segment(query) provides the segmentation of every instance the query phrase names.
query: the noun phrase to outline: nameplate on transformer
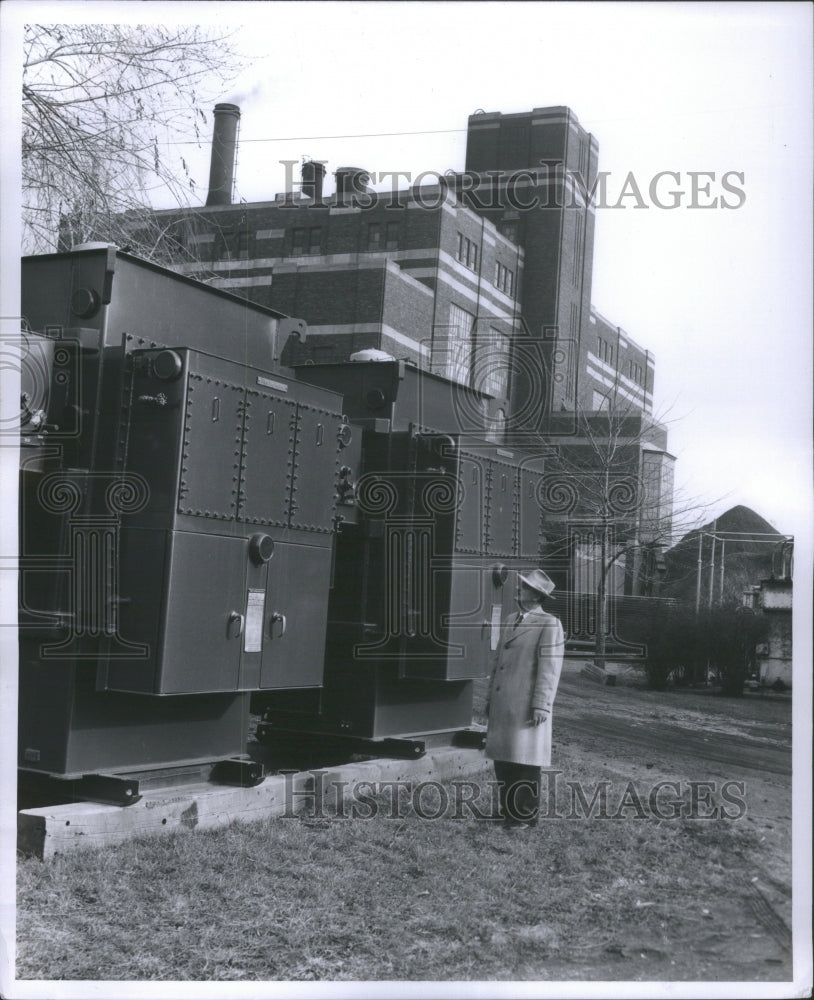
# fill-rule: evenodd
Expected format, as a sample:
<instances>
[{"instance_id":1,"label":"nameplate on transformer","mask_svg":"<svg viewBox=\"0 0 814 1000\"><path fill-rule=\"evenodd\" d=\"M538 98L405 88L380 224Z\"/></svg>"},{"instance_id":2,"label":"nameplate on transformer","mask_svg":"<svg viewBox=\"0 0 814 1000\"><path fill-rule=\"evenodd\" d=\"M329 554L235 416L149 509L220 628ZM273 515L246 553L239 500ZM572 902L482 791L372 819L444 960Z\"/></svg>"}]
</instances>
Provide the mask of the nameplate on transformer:
<instances>
[{"instance_id":1,"label":"nameplate on transformer","mask_svg":"<svg viewBox=\"0 0 814 1000\"><path fill-rule=\"evenodd\" d=\"M492 604L490 639L490 649L493 651L497 649L499 644L502 613L502 604Z\"/></svg>"},{"instance_id":2,"label":"nameplate on transformer","mask_svg":"<svg viewBox=\"0 0 814 1000\"><path fill-rule=\"evenodd\" d=\"M265 596L265 590L249 589L248 593L245 620L244 641L244 653L262 652L263 627Z\"/></svg>"},{"instance_id":3,"label":"nameplate on transformer","mask_svg":"<svg viewBox=\"0 0 814 1000\"><path fill-rule=\"evenodd\" d=\"M288 392L288 384L261 376L257 376L256 383L262 386L278 390L284 392Z\"/></svg>"}]
</instances>

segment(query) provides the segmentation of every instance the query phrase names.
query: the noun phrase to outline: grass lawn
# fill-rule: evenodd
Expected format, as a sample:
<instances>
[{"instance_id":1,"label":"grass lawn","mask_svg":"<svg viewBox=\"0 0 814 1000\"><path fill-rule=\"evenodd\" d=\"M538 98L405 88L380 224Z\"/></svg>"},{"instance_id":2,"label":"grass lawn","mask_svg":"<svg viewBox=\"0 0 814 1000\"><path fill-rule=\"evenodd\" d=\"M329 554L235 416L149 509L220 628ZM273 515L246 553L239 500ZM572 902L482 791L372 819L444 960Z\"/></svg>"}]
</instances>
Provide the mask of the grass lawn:
<instances>
[{"instance_id":1,"label":"grass lawn","mask_svg":"<svg viewBox=\"0 0 814 1000\"><path fill-rule=\"evenodd\" d=\"M386 809L372 819L283 819L134 841L110 849L81 851L46 863L22 858L18 866L18 979L101 980L661 980L712 979L781 980L790 978L789 955L755 918L750 882L760 869L761 841L754 825L743 821L637 818L633 809L618 819L551 819L520 835L507 834L498 823L471 818L422 819L407 806L395 817ZM570 743L555 752L566 778L591 785L597 781L597 763ZM559 814L570 812L565 787L559 788Z\"/></svg>"}]
</instances>

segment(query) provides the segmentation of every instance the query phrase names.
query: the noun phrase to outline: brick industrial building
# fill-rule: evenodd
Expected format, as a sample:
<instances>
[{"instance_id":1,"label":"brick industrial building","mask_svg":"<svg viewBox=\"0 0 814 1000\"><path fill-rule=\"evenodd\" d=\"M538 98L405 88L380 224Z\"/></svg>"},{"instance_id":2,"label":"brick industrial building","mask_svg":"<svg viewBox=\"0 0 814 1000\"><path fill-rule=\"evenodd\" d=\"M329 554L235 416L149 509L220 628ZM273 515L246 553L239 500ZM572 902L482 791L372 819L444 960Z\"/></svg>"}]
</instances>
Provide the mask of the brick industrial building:
<instances>
[{"instance_id":1,"label":"brick industrial building","mask_svg":"<svg viewBox=\"0 0 814 1000\"><path fill-rule=\"evenodd\" d=\"M669 511L673 458L667 451L666 430L652 419L655 358L591 306L595 209L589 195L598 174L598 144L567 107L538 108L518 114L478 113L469 117L465 171L436 177L436 184L383 192L372 189L368 172L358 167L335 168L336 193L324 194L325 164L311 160L303 162L300 187L258 203L232 203L239 108L233 105L216 106L208 199L204 207L154 213L174 268L307 322L307 339L289 345L280 360L293 365L346 361L359 351L374 349L474 388L497 402L494 438L512 444L526 438L578 454L585 440L576 415L622 412L636 424L636 446L622 464L625 474L637 476L657 498L656 508ZM638 564L619 574L613 589L636 593L651 589ZM590 590L594 585L576 568L592 558L583 545L581 558L572 560L571 586ZM644 574L649 580L659 563L658 553Z\"/></svg>"}]
</instances>

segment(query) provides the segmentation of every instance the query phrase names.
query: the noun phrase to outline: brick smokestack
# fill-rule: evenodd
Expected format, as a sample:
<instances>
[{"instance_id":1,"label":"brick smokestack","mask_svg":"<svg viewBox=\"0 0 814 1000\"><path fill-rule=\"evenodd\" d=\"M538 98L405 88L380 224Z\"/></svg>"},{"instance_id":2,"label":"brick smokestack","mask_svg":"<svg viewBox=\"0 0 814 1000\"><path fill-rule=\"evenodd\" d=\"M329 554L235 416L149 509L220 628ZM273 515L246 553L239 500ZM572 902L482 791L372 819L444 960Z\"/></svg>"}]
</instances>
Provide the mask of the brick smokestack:
<instances>
[{"instance_id":1,"label":"brick smokestack","mask_svg":"<svg viewBox=\"0 0 814 1000\"><path fill-rule=\"evenodd\" d=\"M326 168L324 164L318 161L307 160L302 164L301 171L301 193L306 197L311 199L317 203L321 203L323 199L323 183L326 172Z\"/></svg>"},{"instance_id":2,"label":"brick smokestack","mask_svg":"<svg viewBox=\"0 0 814 1000\"><path fill-rule=\"evenodd\" d=\"M209 189L206 205L210 206L231 205L238 125L241 111L237 105L225 103L215 105L209 184Z\"/></svg>"}]
</instances>

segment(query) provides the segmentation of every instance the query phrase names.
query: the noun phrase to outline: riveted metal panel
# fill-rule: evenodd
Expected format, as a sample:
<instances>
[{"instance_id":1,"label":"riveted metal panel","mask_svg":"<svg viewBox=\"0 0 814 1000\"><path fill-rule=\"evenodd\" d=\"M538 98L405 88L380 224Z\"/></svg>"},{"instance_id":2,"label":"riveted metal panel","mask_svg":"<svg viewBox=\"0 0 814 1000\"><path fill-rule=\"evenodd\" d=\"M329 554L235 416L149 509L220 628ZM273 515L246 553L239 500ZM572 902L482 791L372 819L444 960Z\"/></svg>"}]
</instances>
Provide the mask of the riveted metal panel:
<instances>
[{"instance_id":1,"label":"riveted metal panel","mask_svg":"<svg viewBox=\"0 0 814 1000\"><path fill-rule=\"evenodd\" d=\"M187 391L178 512L221 520L234 520L237 513L244 399L243 386L190 371Z\"/></svg>"},{"instance_id":2,"label":"riveted metal panel","mask_svg":"<svg viewBox=\"0 0 814 1000\"><path fill-rule=\"evenodd\" d=\"M516 519L518 503L517 470L514 466L491 458L488 464L487 491L487 551L490 555L513 556L516 551Z\"/></svg>"},{"instance_id":3,"label":"riveted metal panel","mask_svg":"<svg viewBox=\"0 0 814 1000\"><path fill-rule=\"evenodd\" d=\"M290 523L292 528L325 533L332 531L336 500L336 489L339 461L339 445L337 434L340 418L339 414L300 402L297 408L297 421Z\"/></svg>"},{"instance_id":4,"label":"riveted metal panel","mask_svg":"<svg viewBox=\"0 0 814 1000\"><path fill-rule=\"evenodd\" d=\"M461 453L459 460L459 490L460 500L457 512L456 525L455 550L462 553L481 554L485 548L484 528L486 505L485 498L487 466L483 459L477 456Z\"/></svg>"},{"instance_id":5,"label":"riveted metal panel","mask_svg":"<svg viewBox=\"0 0 814 1000\"><path fill-rule=\"evenodd\" d=\"M523 557L536 557L540 554L542 546L542 512L538 495L538 487L542 477L542 473L533 469L522 468L520 472L519 498L520 502L519 521L519 554Z\"/></svg>"},{"instance_id":6,"label":"riveted metal panel","mask_svg":"<svg viewBox=\"0 0 814 1000\"><path fill-rule=\"evenodd\" d=\"M252 524L287 527L289 522L296 426L296 404L291 400L270 393L249 389L246 394L238 519Z\"/></svg>"},{"instance_id":7,"label":"riveted metal panel","mask_svg":"<svg viewBox=\"0 0 814 1000\"><path fill-rule=\"evenodd\" d=\"M427 574L431 584L426 587L426 609L423 618L415 614L407 623L413 627L402 641L399 658L400 668L406 677L448 681L468 679L484 676L487 672L490 649L491 623L497 591L492 581L491 569L483 566L482 561L463 557L444 565L441 561ZM405 595L408 599L414 595L407 591Z\"/></svg>"}]
</instances>

